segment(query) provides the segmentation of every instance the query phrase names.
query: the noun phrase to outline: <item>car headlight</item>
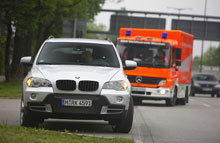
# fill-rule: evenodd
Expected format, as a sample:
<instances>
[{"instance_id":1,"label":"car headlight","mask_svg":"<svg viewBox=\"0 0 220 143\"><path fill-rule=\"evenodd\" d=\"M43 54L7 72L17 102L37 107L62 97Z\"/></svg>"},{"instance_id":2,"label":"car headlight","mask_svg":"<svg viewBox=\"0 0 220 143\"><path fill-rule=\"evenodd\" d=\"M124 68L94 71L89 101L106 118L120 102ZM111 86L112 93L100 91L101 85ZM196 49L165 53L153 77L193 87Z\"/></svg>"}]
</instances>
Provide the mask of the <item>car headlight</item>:
<instances>
[{"instance_id":1,"label":"car headlight","mask_svg":"<svg viewBox=\"0 0 220 143\"><path fill-rule=\"evenodd\" d=\"M41 78L31 77L32 78L28 78L28 80L26 82L27 86L32 87L51 87L52 86L50 81L46 79Z\"/></svg>"},{"instance_id":2,"label":"car headlight","mask_svg":"<svg viewBox=\"0 0 220 143\"><path fill-rule=\"evenodd\" d=\"M122 90L126 90L128 88L128 84L124 81L111 81L107 82L104 84L103 89L107 89Z\"/></svg>"},{"instance_id":3,"label":"car headlight","mask_svg":"<svg viewBox=\"0 0 220 143\"><path fill-rule=\"evenodd\" d=\"M161 80L159 83L159 85L165 85L166 84L166 80Z\"/></svg>"},{"instance_id":4,"label":"car headlight","mask_svg":"<svg viewBox=\"0 0 220 143\"><path fill-rule=\"evenodd\" d=\"M215 88L220 88L220 84L216 84L218 85L215 85Z\"/></svg>"},{"instance_id":5,"label":"car headlight","mask_svg":"<svg viewBox=\"0 0 220 143\"><path fill-rule=\"evenodd\" d=\"M199 87L201 86L197 83L195 83L192 85Z\"/></svg>"}]
</instances>

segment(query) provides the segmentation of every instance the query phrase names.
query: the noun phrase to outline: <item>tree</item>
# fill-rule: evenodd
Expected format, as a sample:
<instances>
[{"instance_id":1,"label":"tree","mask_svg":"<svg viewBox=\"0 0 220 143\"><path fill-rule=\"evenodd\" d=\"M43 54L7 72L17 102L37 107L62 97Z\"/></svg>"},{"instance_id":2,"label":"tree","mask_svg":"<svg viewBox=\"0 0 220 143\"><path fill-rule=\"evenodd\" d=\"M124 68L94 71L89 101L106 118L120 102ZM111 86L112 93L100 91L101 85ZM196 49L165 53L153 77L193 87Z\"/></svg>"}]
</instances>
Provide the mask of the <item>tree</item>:
<instances>
[{"instance_id":1,"label":"tree","mask_svg":"<svg viewBox=\"0 0 220 143\"><path fill-rule=\"evenodd\" d=\"M83 18L88 20L93 18L99 11L102 4L104 4L105 0L51 0L1 0L0 7L0 14L2 17L4 25L7 27L7 37L5 42L3 46L5 47L5 72L6 80L9 81L11 72L12 76L16 77L20 76L22 72L19 67L19 62L21 57L25 55L31 55L32 51L32 47L35 47L35 54L39 48L42 43L49 35L53 35L60 38L62 30L62 21L64 17L77 18ZM15 28L15 35L16 36L12 37L13 32L11 27ZM10 49L13 49L13 54L10 54ZM10 66L10 58L12 56L12 63Z\"/></svg>"},{"instance_id":2,"label":"tree","mask_svg":"<svg viewBox=\"0 0 220 143\"><path fill-rule=\"evenodd\" d=\"M92 21L89 21L87 24L87 30L96 31L106 31L107 27L105 25L101 24L97 24ZM100 34L86 34L86 38L93 39L106 39L106 35Z\"/></svg>"}]
</instances>

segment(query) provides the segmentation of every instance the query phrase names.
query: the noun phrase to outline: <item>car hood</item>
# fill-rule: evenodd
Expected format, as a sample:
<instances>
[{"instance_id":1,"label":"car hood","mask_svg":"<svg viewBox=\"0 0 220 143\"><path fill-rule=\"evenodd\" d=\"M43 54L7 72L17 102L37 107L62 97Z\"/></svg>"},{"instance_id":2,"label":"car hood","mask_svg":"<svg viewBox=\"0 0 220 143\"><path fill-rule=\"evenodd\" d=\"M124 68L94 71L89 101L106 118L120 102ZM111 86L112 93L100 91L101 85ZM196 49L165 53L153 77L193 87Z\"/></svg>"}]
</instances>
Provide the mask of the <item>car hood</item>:
<instances>
[{"instance_id":1,"label":"car hood","mask_svg":"<svg viewBox=\"0 0 220 143\"><path fill-rule=\"evenodd\" d=\"M55 81L60 79L77 80L93 80L98 81L102 80L109 81L116 73L120 71L120 69L118 68L103 67L91 66L81 66L83 65L78 66L74 65L75 66L65 65L41 65L34 68L36 68L35 70L39 71L43 76L44 78L49 80L51 81Z\"/></svg>"}]
</instances>

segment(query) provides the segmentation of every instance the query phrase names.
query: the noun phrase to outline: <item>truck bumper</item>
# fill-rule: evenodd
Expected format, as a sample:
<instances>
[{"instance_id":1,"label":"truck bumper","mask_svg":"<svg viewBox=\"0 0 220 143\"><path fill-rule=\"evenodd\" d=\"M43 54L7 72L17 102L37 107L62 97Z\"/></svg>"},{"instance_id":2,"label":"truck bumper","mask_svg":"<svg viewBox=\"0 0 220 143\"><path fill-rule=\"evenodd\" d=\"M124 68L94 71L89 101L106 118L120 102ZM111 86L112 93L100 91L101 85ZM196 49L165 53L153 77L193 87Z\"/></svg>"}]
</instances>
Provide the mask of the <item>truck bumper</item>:
<instances>
[{"instance_id":1,"label":"truck bumper","mask_svg":"<svg viewBox=\"0 0 220 143\"><path fill-rule=\"evenodd\" d=\"M132 87L132 94L130 94L134 97L138 97L140 100L140 98L143 99L161 100L171 98L173 97L173 91L168 88L161 87L157 88L153 88L137 87Z\"/></svg>"}]
</instances>

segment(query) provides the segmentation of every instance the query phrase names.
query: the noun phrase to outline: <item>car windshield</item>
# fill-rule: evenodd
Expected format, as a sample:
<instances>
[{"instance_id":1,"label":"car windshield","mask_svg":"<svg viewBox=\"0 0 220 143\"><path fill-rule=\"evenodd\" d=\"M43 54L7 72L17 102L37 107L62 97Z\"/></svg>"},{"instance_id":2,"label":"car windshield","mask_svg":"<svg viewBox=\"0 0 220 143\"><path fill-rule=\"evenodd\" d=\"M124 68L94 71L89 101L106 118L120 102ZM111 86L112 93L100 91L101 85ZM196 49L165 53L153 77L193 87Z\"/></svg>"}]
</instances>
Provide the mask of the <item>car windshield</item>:
<instances>
[{"instance_id":1,"label":"car windshield","mask_svg":"<svg viewBox=\"0 0 220 143\"><path fill-rule=\"evenodd\" d=\"M197 80L198 81L216 81L218 80L214 77L216 76L211 75L201 74L197 75L195 75L193 79Z\"/></svg>"},{"instance_id":2,"label":"car windshield","mask_svg":"<svg viewBox=\"0 0 220 143\"><path fill-rule=\"evenodd\" d=\"M160 43L144 42L130 41L126 41L122 40L117 43L117 48L119 51L122 61L127 60L133 60L137 62L138 66L143 67L148 67L163 68L167 68L169 67L170 59L170 46L166 44Z\"/></svg>"},{"instance_id":3,"label":"car windshield","mask_svg":"<svg viewBox=\"0 0 220 143\"><path fill-rule=\"evenodd\" d=\"M97 66L116 67L120 67L118 59L113 46L111 45L98 44L86 43L81 43L61 42L47 42L43 47L38 58L37 63L38 64L60 65L82 65Z\"/></svg>"}]
</instances>

